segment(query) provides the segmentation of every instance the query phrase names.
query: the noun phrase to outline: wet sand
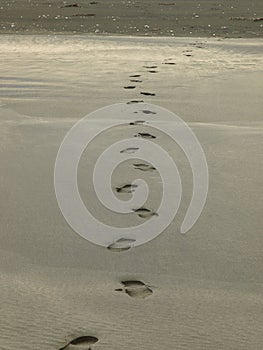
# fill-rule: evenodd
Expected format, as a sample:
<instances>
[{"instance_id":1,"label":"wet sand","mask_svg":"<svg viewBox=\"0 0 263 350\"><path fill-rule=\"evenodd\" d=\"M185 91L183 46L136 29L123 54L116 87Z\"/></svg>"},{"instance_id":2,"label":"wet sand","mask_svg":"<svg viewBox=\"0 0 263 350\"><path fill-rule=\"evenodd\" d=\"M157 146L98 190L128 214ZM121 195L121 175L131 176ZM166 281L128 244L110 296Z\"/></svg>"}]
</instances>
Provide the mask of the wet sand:
<instances>
[{"instance_id":1,"label":"wet sand","mask_svg":"<svg viewBox=\"0 0 263 350\"><path fill-rule=\"evenodd\" d=\"M43 34L58 33L66 33L70 34L83 33L126 35L156 36L229 37L240 37L245 38L262 37L263 29L263 2L259 0L249 2L245 0L231 1L226 0L218 1L204 0L196 1L192 0L162 1L158 0L128 1L115 0L111 1L102 0L94 1L54 1L22 0L16 1L2 0L0 8L0 33L39 33ZM77 4L71 7L65 6ZM254 19L262 19L257 21Z\"/></svg>"},{"instance_id":2,"label":"wet sand","mask_svg":"<svg viewBox=\"0 0 263 350\"><path fill-rule=\"evenodd\" d=\"M47 36L5 35L0 37L1 78L0 99L1 228L0 279L0 347L7 350L57 350L74 343L94 344L92 349L129 349L261 350L263 341L262 254L262 145L263 136L262 109L262 62L263 42L259 39L233 39L147 38L77 36ZM193 129L204 149L209 167L210 187L205 209L195 226L186 236L180 235L179 228L189 203L192 187L189 165L172 140L156 130L148 131L156 137L153 141L167 149L178 165L183 181L183 196L181 206L176 218L163 234L149 243L121 254L89 243L72 231L61 214L55 197L53 181L54 164L59 146L66 133L75 122L88 113L107 105L141 99L169 109L184 119ZM117 226L136 225L145 219L135 212L126 216L113 214L98 202L91 184L92 176L90 171L97 158L106 147L119 139L147 131L146 125L137 123L124 125L97 138L85 152L79 167L79 188L84 202L97 218ZM160 178L153 168L147 171L132 160L122 165L113 175L112 186L124 192L115 194L126 200L130 195L125 186L139 175L149 183L150 196L146 206L155 210L160 198ZM149 92L155 95L141 95L141 92ZM146 113L143 118L155 118ZM132 84L134 89L124 89ZM96 127L97 120L90 127Z\"/></svg>"}]
</instances>

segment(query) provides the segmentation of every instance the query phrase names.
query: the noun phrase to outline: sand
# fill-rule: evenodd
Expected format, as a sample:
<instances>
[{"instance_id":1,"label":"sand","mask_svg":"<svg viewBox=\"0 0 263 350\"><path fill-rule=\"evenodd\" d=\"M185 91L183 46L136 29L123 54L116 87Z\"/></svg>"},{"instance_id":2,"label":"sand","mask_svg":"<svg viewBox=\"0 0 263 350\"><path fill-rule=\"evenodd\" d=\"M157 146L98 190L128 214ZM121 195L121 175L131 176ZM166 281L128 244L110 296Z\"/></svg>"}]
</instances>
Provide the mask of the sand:
<instances>
[{"instance_id":1,"label":"sand","mask_svg":"<svg viewBox=\"0 0 263 350\"><path fill-rule=\"evenodd\" d=\"M0 347L7 350L55 350L63 347L74 338L85 335L97 337L99 341L94 345L94 349L196 349L261 350L263 341L262 254L262 144L263 136L262 109L262 62L263 42L258 39L219 40L215 39L107 37L83 36L49 36L5 35L0 38L1 78L0 138L1 189L0 320ZM107 105L141 98L140 91L152 91L156 96L142 96L146 101L169 109L184 119L193 129L204 149L209 167L210 185L206 206L199 220L185 237L178 232L191 196L191 174L186 160L169 138L157 132L156 142L165 147L176 160L183 178L183 197L180 209L175 219L162 235L147 244L123 253L116 253L92 244L78 236L67 224L59 210L54 192L53 179L54 163L59 146L66 133L75 122L88 113ZM127 216L114 215L98 202L91 184L91 169L97 156L114 141L144 130L142 125L126 126L97 138L84 155L79 171L79 188L85 204L100 219L121 226L138 224L142 219L134 213ZM154 292L146 298L136 298L114 290L123 288L121 281L141 280ZM132 162L126 162L113 176L113 187L121 186L139 175ZM152 190L148 205L154 207L158 204L160 193L158 173L141 173ZM124 89L130 82L129 75L140 75L141 83L135 83L136 89ZM156 74L143 66L155 66ZM176 65L162 64L168 59Z\"/></svg>"},{"instance_id":2,"label":"sand","mask_svg":"<svg viewBox=\"0 0 263 350\"><path fill-rule=\"evenodd\" d=\"M106 0L90 1L63 1L51 0L47 1L31 0L2 0L0 7L0 33L40 33L44 34L59 33L86 33L128 35L151 36L177 36L208 37L212 36L221 37L262 37L263 23L263 4L261 0L252 1L242 0L235 1L223 0L218 1L204 0L197 1L193 0L170 0L166 1L154 0L116 0L110 1ZM64 7L75 3L77 7ZM258 17L261 21L252 21ZM238 20L241 16L245 19Z\"/></svg>"}]
</instances>

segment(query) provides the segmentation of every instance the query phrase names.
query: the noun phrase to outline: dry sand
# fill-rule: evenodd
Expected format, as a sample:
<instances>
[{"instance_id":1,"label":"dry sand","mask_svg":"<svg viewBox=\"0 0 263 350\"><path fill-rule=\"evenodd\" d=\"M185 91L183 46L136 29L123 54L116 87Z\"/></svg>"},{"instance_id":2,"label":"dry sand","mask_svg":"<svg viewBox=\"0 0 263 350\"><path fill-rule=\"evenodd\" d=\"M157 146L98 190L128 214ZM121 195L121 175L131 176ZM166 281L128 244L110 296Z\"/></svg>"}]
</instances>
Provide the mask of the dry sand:
<instances>
[{"instance_id":1,"label":"dry sand","mask_svg":"<svg viewBox=\"0 0 263 350\"><path fill-rule=\"evenodd\" d=\"M89 1L81 0L77 1L37 0L2 0L0 7L0 33L82 33L138 35L145 36L190 36L197 37L201 36L208 37L212 36L229 37L262 37L263 29L263 2L259 0L252 1L242 0L222 0L218 1L206 0L197 1L193 0L163 0L115 0L111 1L107 0ZM231 17L244 17L244 20L231 19ZM74 4L78 7L65 7ZM252 21L258 17L261 21Z\"/></svg>"},{"instance_id":2,"label":"dry sand","mask_svg":"<svg viewBox=\"0 0 263 350\"><path fill-rule=\"evenodd\" d=\"M100 339L93 349L194 349L261 350L263 342L262 253L263 244L262 227L262 145L263 136L262 109L262 62L263 42L259 40L228 40L177 38L107 38L58 36L7 36L0 37L1 79L0 138L1 189L0 318L0 348L8 350L58 350L77 336L91 335ZM173 142L158 132L158 141L175 158L182 173L184 194L181 208L175 220L161 236L147 244L124 253L113 253L82 239L67 225L58 208L53 187L53 173L56 154L64 135L74 123L89 112L110 104L138 99L142 90L155 92L156 96L144 96L144 100L168 108L183 118L198 136L207 157L210 177L210 188L206 207L201 217L189 234L183 236L178 233L191 193L191 178L188 164ZM114 222L118 225L136 224L141 220L135 213L123 218L115 217L98 203L90 184L90 171L97 155L108 145L122 137L127 137L142 130L141 125L120 127L96 140L88 150L80 167L80 191L88 207L101 219ZM126 294L115 291L125 279L140 279L151 286L153 294L146 299L135 299ZM128 183L139 174L129 161L113 175L113 186ZM158 175L144 173L153 192L148 202L154 207L159 199ZM139 74L143 83L137 83L135 89L129 90L122 88L130 83L129 75ZM157 74L149 73L144 65L156 65ZM168 58L176 65L161 64Z\"/></svg>"}]
</instances>

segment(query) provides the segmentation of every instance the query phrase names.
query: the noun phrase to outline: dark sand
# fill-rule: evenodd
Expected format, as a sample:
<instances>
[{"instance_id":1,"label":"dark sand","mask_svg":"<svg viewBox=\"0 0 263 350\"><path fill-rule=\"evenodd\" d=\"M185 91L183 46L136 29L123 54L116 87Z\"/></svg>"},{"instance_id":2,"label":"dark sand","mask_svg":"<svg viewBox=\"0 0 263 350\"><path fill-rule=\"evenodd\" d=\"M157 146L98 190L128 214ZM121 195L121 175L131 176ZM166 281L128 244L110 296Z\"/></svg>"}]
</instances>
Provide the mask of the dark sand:
<instances>
[{"instance_id":1,"label":"dark sand","mask_svg":"<svg viewBox=\"0 0 263 350\"><path fill-rule=\"evenodd\" d=\"M223 0L218 1L204 0L183 0L171 1L149 0L125 1L117 0L109 1L105 0L91 1L78 0L78 7L63 7L67 5L72 4L76 1L64 1L51 0L47 1L31 0L2 0L0 7L0 33L40 33L83 33L161 36L198 36L207 37L214 36L219 37L262 37L263 27L263 20L254 21L253 19L263 17L263 0L252 1L240 0L233 1ZM239 21L230 17L245 17Z\"/></svg>"}]
</instances>

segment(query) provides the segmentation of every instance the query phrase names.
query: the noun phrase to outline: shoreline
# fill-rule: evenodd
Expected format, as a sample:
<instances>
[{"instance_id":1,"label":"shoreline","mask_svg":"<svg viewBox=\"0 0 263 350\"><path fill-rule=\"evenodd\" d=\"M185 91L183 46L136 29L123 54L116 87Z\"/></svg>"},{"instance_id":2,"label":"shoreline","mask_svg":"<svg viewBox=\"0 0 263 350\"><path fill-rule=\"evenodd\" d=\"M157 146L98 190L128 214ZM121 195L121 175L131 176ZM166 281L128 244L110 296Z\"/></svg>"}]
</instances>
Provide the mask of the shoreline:
<instances>
[{"instance_id":1,"label":"shoreline","mask_svg":"<svg viewBox=\"0 0 263 350\"><path fill-rule=\"evenodd\" d=\"M230 37L198 36L194 37L190 36L161 36L139 35L125 34L103 33L98 34L92 33L72 33L68 32L50 33L42 33L37 32L25 33L0 33L0 38L11 36L9 37L38 37L42 38L45 37L50 38L63 37L74 38L101 39L106 38L119 39L117 38L128 40L126 39L147 40L175 41L188 40L197 41L199 40L203 42L207 40L211 41L220 42L227 42L232 41L239 42L237 41L246 42L263 42L263 37Z\"/></svg>"},{"instance_id":2,"label":"shoreline","mask_svg":"<svg viewBox=\"0 0 263 350\"><path fill-rule=\"evenodd\" d=\"M141 34L113 33L105 33L83 32L73 32L69 31L57 32L39 32L35 31L29 32L16 32L8 31L4 32L0 31L0 35L16 35L14 36L22 35L24 36L29 35L29 36L33 35L46 36L60 36L64 35L69 36L81 36L104 37L123 37L146 38L188 38L204 40L207 39L217 39L221 40L230 39L237 39L235 40L243 39L247 39L249 40L256 39L263 40L263 36L219 36L221 35L216 36L210 35L211 36L191 35L178 35L174 36L164 35L145 35Z\"/></svg>"}]
</instances>

